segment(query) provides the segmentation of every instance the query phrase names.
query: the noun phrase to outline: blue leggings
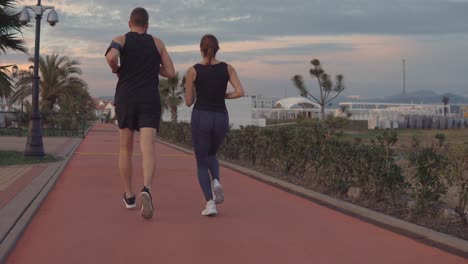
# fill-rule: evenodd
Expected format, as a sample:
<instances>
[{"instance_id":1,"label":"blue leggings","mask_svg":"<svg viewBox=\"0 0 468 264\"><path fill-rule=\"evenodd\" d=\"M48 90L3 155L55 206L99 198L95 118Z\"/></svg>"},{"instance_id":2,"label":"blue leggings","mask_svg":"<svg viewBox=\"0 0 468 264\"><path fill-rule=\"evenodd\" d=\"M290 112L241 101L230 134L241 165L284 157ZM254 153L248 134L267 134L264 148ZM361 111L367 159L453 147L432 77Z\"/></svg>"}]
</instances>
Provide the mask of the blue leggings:
<instances>
[{"instance_id":1,"label":"blue leggings","mask_svg":"<svg viewBox=\"0 0 468 264\"><path fill-rule=\"evenodd\" d=\"M197 173L199 182L205 197L206 201L213 199L211 183L213 178L219 180L219 163L216 155L218 150L223 142L226 135L229 129L229 118L227 113L214 112L198 110L193 110L191 119L192 141L195 153L197 164Z\"/></svg>"}]
</instances>

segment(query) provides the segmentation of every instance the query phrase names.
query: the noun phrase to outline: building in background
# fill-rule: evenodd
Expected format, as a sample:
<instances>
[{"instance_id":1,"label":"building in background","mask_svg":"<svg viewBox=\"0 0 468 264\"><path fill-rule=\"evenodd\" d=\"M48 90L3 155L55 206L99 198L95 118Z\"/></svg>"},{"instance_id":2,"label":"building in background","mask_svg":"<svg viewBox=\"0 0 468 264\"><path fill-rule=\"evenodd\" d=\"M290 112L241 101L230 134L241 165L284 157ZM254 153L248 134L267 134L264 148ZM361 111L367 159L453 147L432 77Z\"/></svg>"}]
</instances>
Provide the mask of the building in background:
<instances>
[{"instance_id":1,"label":"building in background","mask_svg":"<svg viewBox=\"0 0 468 264\"><path fill-rule=\"evenodd\" d=\"M444 108L447 107L450 109L450 106L445 106L442 104L409 104L387 103L359 102L343 102L339 104L341 109L343 108L347 110L347 112L351 113L350 120L368 120L375 115L379 113L379 110L387 110L385 112L393 112L403 114L427 115L442 116L444 115ZM339 109L336 111L340 111Z\"/></svg>"},{"instance_id":2,"label":"building in background","mask_svg":"<svg viewBox=\"0 0 468 264\"><path fill-rule=\"evenodd\" d=\"M291 97L278 100L275 102L272 108L259 108L253 109L254 118L277 119L297 119L298 117L311 118L318 117L320 112L320 105L304 97Z\"/></svg>"},{"instance_id":3,"label":"building in background","mask_svg":"<svg viewBox=\"0 0 468 264\"><path fill-rule=\"evenodd\" d=\"M247 97L251 97L253 99L252 102L252 108L255 109L270 109L274 108L275 103L280 99L278 98L268 98L262 97L264 96L259 94L257 95L247 95Z\"/></svg>"},{"instance_id":4,"label":"building in background","mask_svg":"<svg viewBox=\"0 0 468 264\"><path fill-rule=\"evenodd\" d=\"M226 100L226 104L229 114L230 123L233 129L237 129L243 126L251 125L256 126L265 127L267 123L267 119L295 119L300 116L308 118L317 117L320 111L320 106L306 98L300 97L285 98L280 100L272 98L265 98L260 95L256 95L254 96L248 96L233 100ZM192 107L189 108L182 104L178 108L178 122L190 122ZM165 110L162 117L164 121L171 121L171 115L169 110Z\"/></svg>"},{"instance_id":5,"label":"building in background","mask_svg":"<svg viewBox=\"0 0 468 264\"><path fill-rule=\"evenodd\" d=\"M229 118L230 124L232 129L238 129L242 126L248 126L250 125L264 127L266 126L266 120L263 118L254 118L252 105L253 105L253 97L243 97L238 99L230 100L226 100L226 106L229 114ZM190 122L192 110L193 106L189 108L185 104L181 104L178 108L178 122ZM169 110L164 110L162 117L163 121L171 121L171 114Z\"/></svg>"},{"instance_id":6,"label":"building in background","mask_svg":"<svg viewBox=\"0 0 468 264\"><path fill-rule=\"evenodd\" d=\"M102 122L110 122L115 116L115 107L113 101L109 100L98 99L94 99L95 105L96 105L95 110L95 114L98 119Z\"/></svg>"},{"instance_id":7,"label":"building in background","mask_svg":"<svg viewBox=\"0 0 468 264\"><path fill-rule=\"evenodd\" d=\"M326 115L330 115L346 117L352 120L366 121L369 129L402 128L433 128L437 129L458 128L468 127L468 121L461 120L468 115L468 105L418 104L381 103L365 102L344 102L339 104L341 106L334 109L330 107L325 109ZM263 127L268 124L273 125L285 123L293 123L296 118L318 118L320 115L320 105L304 97L290 97L281 99L265 98L260 95L253 95L233 100L226 100L226 104L229 112L231 127L237 129L242 126L246 126L250 125ZM182 104L178 109L178 122L190 122L192 108L189 108ZM165 110L163 114L163 121L171 121L170 110Z\"/></svg>"},{"instance_id":8,"label":"building in background","mask_svg":"<svg viewBox=\"0 0 468 264\"><path fill-rule=\"evenodd\" d=\"M336 110L336 116L343 108L352 115L348 119L367 121L369 129L407 128L424 129L438 129L461 128L465 128L467 121L463 119L465 106L461 105L427 104L408 104L386 103L358 102L344 102L340 104L340 109Z\"/></svg>"}]
</instances>

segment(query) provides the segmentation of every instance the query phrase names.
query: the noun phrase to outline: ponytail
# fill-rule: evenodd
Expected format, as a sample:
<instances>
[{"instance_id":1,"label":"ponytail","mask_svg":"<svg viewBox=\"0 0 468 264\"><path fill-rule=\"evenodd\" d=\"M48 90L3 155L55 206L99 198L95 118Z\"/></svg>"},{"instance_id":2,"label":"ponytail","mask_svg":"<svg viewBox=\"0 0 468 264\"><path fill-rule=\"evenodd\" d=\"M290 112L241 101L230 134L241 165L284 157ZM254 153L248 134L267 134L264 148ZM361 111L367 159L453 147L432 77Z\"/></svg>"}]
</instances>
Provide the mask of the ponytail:
<instances>
[{"instance_id":1,"label":"ponytail","mask_svg":"<svg viewBox=\"0 0 468 264\"><path fill-rule=\"evenodd\" d=\"M206 58L208 58L208 65L211 65L211 61L214 59L215 55L214 50L213 48L209 48L206 53Z\"/></svg>"},{"instance_id":2,"label":"ponytail","mask_svg":"<svg viewBox=\"0 0 468 264\"><path fill-rule=\"evenodd\" d=\"M200 48L202 52L204 57L205 57L209 60L208 64L211 65L211 61L215 58L217 51L219 50L219 46L218 41L215 36L211 35L212 34L207 34L202 37L200 44Z\"/></svg>"}]
</instances>

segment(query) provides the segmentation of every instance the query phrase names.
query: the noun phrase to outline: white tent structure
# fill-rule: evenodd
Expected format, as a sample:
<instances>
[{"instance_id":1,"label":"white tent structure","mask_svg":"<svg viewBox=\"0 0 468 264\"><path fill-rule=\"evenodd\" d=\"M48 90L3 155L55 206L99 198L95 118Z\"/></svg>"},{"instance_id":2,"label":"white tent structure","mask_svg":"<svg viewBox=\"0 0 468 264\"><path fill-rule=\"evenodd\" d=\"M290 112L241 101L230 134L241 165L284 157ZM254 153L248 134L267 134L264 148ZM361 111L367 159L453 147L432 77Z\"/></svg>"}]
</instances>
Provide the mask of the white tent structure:
<instances>
[{"instance_id":1,"label":"white tent structure","mask_svg":"<svg viewBox=\"0 0 468 264\"><path fill-rule=\"evenodd\" d=\"M280 100L276 102L273 109L254 109L254 118L280 119L297 119L300 115L308 118L317 117L320 111L320 105L304 97L288 97Z\"/></svg>"},{"instance_id":2,"label":"white tent structure","mask_svg":"<svg viewBox=\"0 0 468 264\"><path fill-rule=\"evenodd\" d=\"M302 110L309 109L316 109L320 110L320 105L314 102L313 102L307 98L303 97L288 97L290 98L285 98L280 100L275 103L274 108L277 109L285 109L289 110L294 109L304 109Z\"/></svg>"}]
</instances>

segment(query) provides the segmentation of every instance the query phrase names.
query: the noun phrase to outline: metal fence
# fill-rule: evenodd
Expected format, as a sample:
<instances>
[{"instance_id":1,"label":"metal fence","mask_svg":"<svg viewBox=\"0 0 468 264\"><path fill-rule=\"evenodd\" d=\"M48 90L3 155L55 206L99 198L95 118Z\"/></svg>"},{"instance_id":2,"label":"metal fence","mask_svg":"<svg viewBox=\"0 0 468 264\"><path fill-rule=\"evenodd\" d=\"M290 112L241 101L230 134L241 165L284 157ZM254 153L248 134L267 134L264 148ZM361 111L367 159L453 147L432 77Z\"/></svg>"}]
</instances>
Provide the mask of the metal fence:
<instances>
[{"instance_id":1,"label":"metal fence","mask_svg":"<svg viewBox=\"0 0 468 264\"><path fill-rule=\"evenodd\" d=\"M85 114L67 113L41 113L41 124L43 136L52 137L84 137L90 125ZM28 136L29 118L27 115L20 112L0 112L0 136Z\"/></svg>"}]
</instances>

